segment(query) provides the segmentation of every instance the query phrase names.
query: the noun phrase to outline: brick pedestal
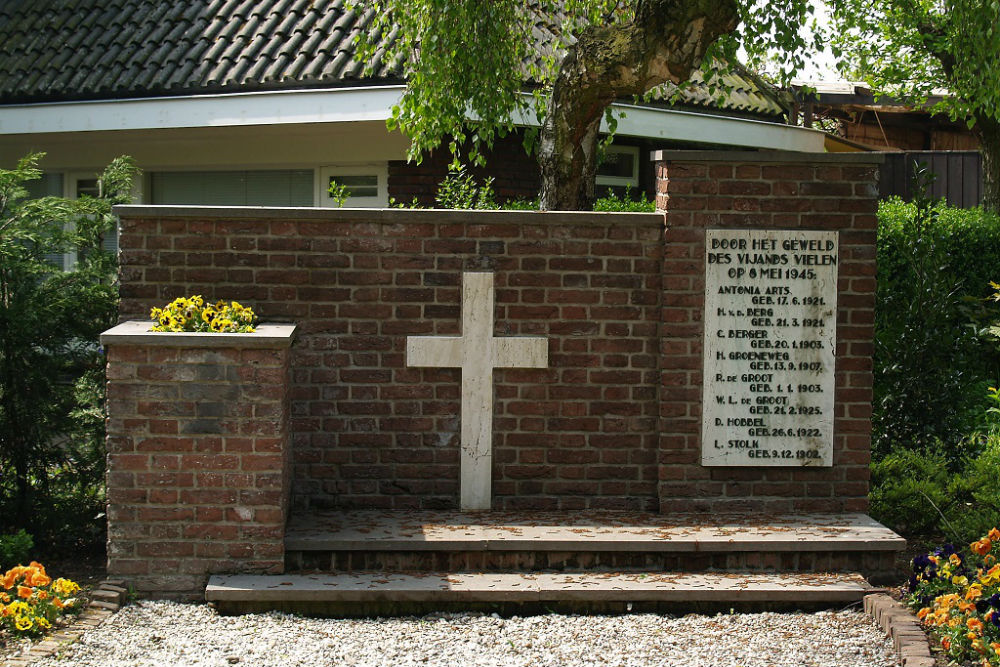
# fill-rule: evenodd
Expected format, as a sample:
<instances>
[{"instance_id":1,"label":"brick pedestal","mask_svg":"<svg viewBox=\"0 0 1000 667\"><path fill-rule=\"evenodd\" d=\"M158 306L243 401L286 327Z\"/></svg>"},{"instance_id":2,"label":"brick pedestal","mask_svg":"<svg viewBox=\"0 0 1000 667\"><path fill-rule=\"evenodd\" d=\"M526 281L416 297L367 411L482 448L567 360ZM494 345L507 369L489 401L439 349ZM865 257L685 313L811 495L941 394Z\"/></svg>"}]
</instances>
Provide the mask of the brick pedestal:
<instances>
[{"instance_id":1,"label":"brick pedestal","mask_svg":"<svg viewBox=\"0 0 1000 667\"><path fill-rule=\"evenodd\" d=\"M108 574L127 578L141 594L154 597L201 596L209 574L220 572L281 573L284 559L283 535L289 502L289 354L295 326L261 325L254 334L206 334L148 333L150 322L130 322L113 328L100 337L108 357Z\"/></svg>"},{"instance_id":2,"label":"brick pedestal","mask_svg":"<svg viewBox=\"0 0 1000 667\"><path fill-rule=\"evenodd\" d=\"M871 414L876 230L878 154L810 154L783 152L763 153L711 151L659 151L654 154L657 178L657 208L667 213L663 269L661 412L659 443L659 502L662 511L866 512L868 508ZM702 396L705 284L705 230L818 230L839 232L838 294L835 381L833 467L748 467L716 468L701 466Z\"/></svg>"}]
</instances>

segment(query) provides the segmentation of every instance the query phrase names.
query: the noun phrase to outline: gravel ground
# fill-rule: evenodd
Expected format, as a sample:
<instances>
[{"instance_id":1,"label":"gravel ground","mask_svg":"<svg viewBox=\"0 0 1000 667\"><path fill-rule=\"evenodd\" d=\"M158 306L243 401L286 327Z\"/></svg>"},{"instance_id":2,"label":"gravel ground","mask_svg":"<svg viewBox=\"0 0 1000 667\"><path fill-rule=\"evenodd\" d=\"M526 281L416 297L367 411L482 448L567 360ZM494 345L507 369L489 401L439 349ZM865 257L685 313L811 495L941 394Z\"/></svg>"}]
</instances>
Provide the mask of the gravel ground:
<instances>
[{"instance_id":1,"label":"gravel ground","mask_svg":"<svg viewBox=\"0 0 1000 667\"><path fill-rule=\"evenodd\" d=\"M555 615L503 618L479 614L438 614L421 617L350 620L311 619L276 613L222 617L206 606L159 602L141 602L123 609L99 628L88 633L62 655L33 663L38 667L73 665L77 667L218 666L242 665L287 667L354 666L519 666L542 667L566 666L801 667L886 667L898 664L891 643L869 618L860 612L825 612L810 614L783 614L773 613L672 617L644 614L621 616L573 616Z\"/></svg>"}]
</instances>

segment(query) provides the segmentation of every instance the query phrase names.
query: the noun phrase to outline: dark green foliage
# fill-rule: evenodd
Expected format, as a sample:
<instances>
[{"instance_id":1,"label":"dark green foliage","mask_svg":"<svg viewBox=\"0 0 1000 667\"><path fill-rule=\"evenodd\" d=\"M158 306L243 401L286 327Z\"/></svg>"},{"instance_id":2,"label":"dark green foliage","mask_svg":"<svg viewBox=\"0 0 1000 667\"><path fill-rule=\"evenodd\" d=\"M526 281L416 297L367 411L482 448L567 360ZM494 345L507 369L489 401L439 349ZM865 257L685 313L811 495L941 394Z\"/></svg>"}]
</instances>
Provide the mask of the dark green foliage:
<instances>
[{"instance_id":1,"label":"dark green foliage","mask_svg":"<svg viewBox=\"0 0 1000 667\"><path fill-rule=\"evenodd\" d=\"M957 544L966 544L978 538L990 529L1000 524L1000 459L1000 431L984 436L981 443L962 442L950 447L953 451L946 455L942 450L916 451L898 448L872 465L871 513L874 518L906 536L943 536ZM955 451L966 454L957 458ZM957 459L956 463L949 465L948 461Z\"/></svg>"},{"instance_id":2,"label":"dark green foliage","mask_svg":"<svg viewBox=\"0 0 1000 667\"><path fill-rule=\"evenodd\" d=\"M116 321L115 259L102 250L101 237L115 231L111 205L128 200L134 168L126 157L115 160L100 178L105 197L70 200L52 197L29 200L23 184L40 176L38 165L40 153L23 158L13 170L0 170L0 470L0 529L29 528L42 542L67 544L93 540L99 533L95 519L103 507L103 358L97 343L97 335ZM78 261L73 271L64 271L46 259L46 255L76 252Z\"/></svg>"},{"instance_id":3,"label":"dark green foliage","mask_svg":"<svg viewBox=\"0 0 1000 667\"><path fill-rule=\"evenodd\" d=\"M495 194L492 187L493 180L490 176L480 185L464 165L451 167L447 176L439 185L435 200L439 208L448 209L471 209L490 210L500 208L495 199Z\"/></svg>"},{"instance_id":4,"label":"dark green foliage","mask_svg":"<svg viewBox=\"0 0 1000 667\"><path fill-rule=\"evenodd\" d=\"M873 454L878 460L896 446L929 449L939 442L955 443L977 427L986 406L986 388L1000 376L1000 354L978 334L975 322L996 316L986 309L985 299L992 291L990 284L1000 273L1000 218L977 209L950 209L942 203L919 202L908 204L893 199L880 205L878 236L878 280L875 321L875 387L873 425Z\"/></svg>"},{"instance_id":5,"label":"dark green foliage","mask_svg":"<svg viewBox=\"0 0 1000 667\"><path fill-rule=\"evenodd\" d=\"M22 529L15 533L7 534L0 534L0 573L18 565L27 565L30 559L31 551L34 547L34 541L31 535Z\"/></svg>"},{"instance_id":6,"label":"dark green foliage","mask_svg":"<svg viewBox=\"0 0 1000 667\"><path fill-rule=\"evenodd\" d=\"M922 535L937 535L941 519L934 507L944 507L948 505L947 489L950 477L944 455L939 451L925 452L898 449L871 465L871 480L872 490L870 496L872 516L889 527L907 536Z\"/></svg>"},{"instance_id":7,"label":"dark green foliage","mask_svg":"<svg viewBox=\"0 0 1000 667\"><path fill-rule=\"evenodd\" d=\"M599 212L655 212L655 202L648 200L644 191L638 199L633 199L630 188L626 188L624 195L620 197L615 194L609 189L605 197L597 199L594 203L593 210Z\"/></svg>"}]
</instances>

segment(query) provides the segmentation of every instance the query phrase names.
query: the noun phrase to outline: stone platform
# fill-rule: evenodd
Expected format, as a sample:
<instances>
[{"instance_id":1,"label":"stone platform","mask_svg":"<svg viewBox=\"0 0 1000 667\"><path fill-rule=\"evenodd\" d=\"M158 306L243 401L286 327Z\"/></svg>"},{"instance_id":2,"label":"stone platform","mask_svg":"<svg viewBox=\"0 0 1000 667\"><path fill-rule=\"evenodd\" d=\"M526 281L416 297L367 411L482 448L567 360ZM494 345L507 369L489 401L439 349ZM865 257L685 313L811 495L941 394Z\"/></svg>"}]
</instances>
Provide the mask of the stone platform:
<instances>
[{"instance_id":1,"label":"stone platform","mask_svg":"<svg viewBox=\"0 0 1000 667\"><path fill-rule=\"evenodd\" d=\"M855 603L874 590L868 581L893 580L895 555L905 547L905 540L865 515L665 515L605 512L328 512L292 516L285 535L286 574L269 576L212 576L205 596L225 611L280 609L345 616L457 608L523 611L534 609L625 611L631 609L819 607Z\"/></svg>"}]
</instances>

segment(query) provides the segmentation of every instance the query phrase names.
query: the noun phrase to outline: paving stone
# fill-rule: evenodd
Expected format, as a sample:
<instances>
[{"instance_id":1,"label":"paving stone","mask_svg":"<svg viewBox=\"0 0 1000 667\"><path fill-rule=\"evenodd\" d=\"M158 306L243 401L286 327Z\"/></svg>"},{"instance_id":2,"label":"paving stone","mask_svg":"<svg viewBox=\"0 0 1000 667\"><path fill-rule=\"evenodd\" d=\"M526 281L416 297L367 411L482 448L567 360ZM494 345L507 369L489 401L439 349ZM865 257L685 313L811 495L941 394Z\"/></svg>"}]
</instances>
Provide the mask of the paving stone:
<instances>
[{"instance_id":1,"label":"paving stone","mask_svg":"<svg viewBox=\"0 0 1000 667\"><path fill-rule=\"evenodd\" d=\"M762 551L774 552L845 551L898 551L905 547L905 540L864 514L739 515L668 515L604 512L552 513L542 512L358 512L297 513L291 517L285 539L286 550L366 550L563 551L579 549L583 544L590 551L689 551L712 552Z\"/></svg>"},{"instance_id":2,"label":"paving stone","mask_svg":"<svg viewBox=\"0 0 1000 667\"><path fill-rule=\"evenodd\" d=\"M206 592L207 601L342 602L385 601L496 602L525 602L581 600L599 601L774 602L832 602L843 603L860 601L872 588L859 575L760 574L578 573L444 573L417 575L378 572L329 575L218 575L211 577Z\"/></svg>"}]
</instances>

